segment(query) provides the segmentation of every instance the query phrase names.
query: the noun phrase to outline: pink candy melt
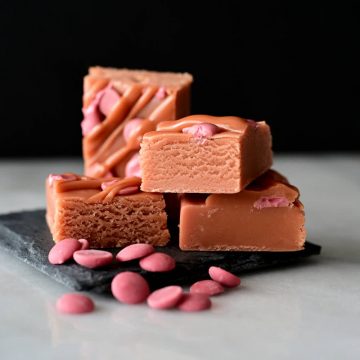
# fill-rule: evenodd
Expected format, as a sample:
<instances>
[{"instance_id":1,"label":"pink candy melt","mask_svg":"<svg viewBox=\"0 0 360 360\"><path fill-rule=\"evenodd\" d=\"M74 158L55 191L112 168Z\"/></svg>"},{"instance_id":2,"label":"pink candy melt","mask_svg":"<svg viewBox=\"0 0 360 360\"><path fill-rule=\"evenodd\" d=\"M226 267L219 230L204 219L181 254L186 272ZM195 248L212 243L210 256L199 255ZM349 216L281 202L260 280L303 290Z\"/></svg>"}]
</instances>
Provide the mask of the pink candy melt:
<instances>
[{"instance_id":1,"label":"pink candy melt","mask_svg":"<svg viewBox=\"0 0 360 360\"><path fill-rule=\"evenodd\" d=\"M137 186L130 186L125 188L124 188L120 190L119 190L118 194L121 195L129 195L134 194L139 192L139 187Z\"/></svg>"},{"instance_id":2,"label":"pink candy melt","mask_svg":"<svg viewBox=\"0 0 360 360\"><path fill-rule=\"evenodd\" d=\"M260 197L253 205L256 209L260 210L264 208L270 208L283 207L287 207L291 204L287 198L279 196L280 197L268 197L264 196L266 197Z\"/></svg>"},{"instance_id":3,"label":"pink candy melt","mask_svg":"<svg viewBox=\"0 0 360 360\"><path fill-rule=\"evenodd\" d=\"M133 118L135 119L131 119L124 127L123 134L123 136L126 142L129 140L134 133L139 127L142 124L143 120L144 119L137 118Z\"/></svg>"},{"instance_id":4,"label":"pink candy melt","mask_svg":"<svg viewBox=\"0 0 360 360\"><path fill-rule=\"evenodd\" d=\"M81 121L82 135L85 136L91 132L93 128L100 124L101 122L101 117L99 111L97 107L97 103L91 103L88 107L82 110L83 114L84 117L82 123Z\"/></svg>"},{"instance_id":5,"label":"pink candy melt","mask_svg":"<svg viewBox=\"0 0 360 360\"><path fill-rule=\"evenodd\" d=\"M75 175L69 174L49 174L48 179L49 185L52 186L54 181L59 180L65 180L70 181L75 180L77 179Z\"/></svg>"},{"instance_id":6,"label":"pink candy melt","mask_svg":"<svg viewBox=\"0 0 360 360\"><path fill-rule=\"evenodd\" d=\"M212 296L220 294L224 292L224 290L223 286L219 283L215 281L211 280L204 280L194 283L190 288L190 293L200 293L205 294L209 296Z\"/></svg>"},{"instance_id":7,"label":"pink candy melt","mask_svg":"<svg viewBox=\"0 0 360 360\"><path fill-rule=\"evenodd\" d=\"M77 239L73 239L69 238L70 239L65 239L58 242L53 246L48 255L48 259L50 263L55 265L58 264L62 264L71 259L72 259L74 252L80 249L82 245L81 244Z\"/></svg>"},{"instance_id":8,"label":"pink candy melt","mask_svg":"<svg viewBox=\"0 0 360 360\"><path fill-rule=\"evenodd\" d=\"M117 91L110 86L104 90L99 102L99 108L101 112L102 113L106 116L108 116L116 104L120 99L120 96Z\"/></svg>"},{"instance_id":9,"label":"pink candy melt","mask_svg":"<svg viewBox=\"0 0 360 360\"><path fill-rule=\"evenodd\" d=\"M148 284L144 278L140 275L136 273L127 271L128 272L123 272L115 276L111 284L111 290L114 297L119 301L128 304L135 304L144 302L148 296L150 292Z\"/></svg>"},{"instance_id":10,"label":"pink candy melt","mask_svg":"<svg viewBox=\"0 0 360 360\"><path fill-rule=\"evenodd\" d=\"M111 186L118 182L118 180L113 180L111 181L103 182L101 185L101 189L104 190L110 186Z\"/></svg>"},{"instance_id":11,"label":"pink candy melt","mask_svg":"<svg viewBox=\"0 0 360 360\"><path fill-rule=\"evenodd\" d=\"M74 251L73 257L74 259L78 264L91 269L100 267L105 266L111 263L113 259L113 255L109 252L101 250L79 250L75 252Z\"/></svg>"},{"instance_id":12,"label":"pink candy melt","mask_svg":"<svg viewBox=\"0 0 360 360\"><path fill-rule=\"evenodd\" d=\"M166 98L167 94L167 93L164 87L160 87L156 93L155 96L158 100L162 100Z\"/></svg>"},{"instance_id":13,"label":"pink candy melt","mask_svg":"<svg viewBox=\"0 0 360 360\"><path fill-rule=\"evenodd\" d=\"M189 293L191 294L187 294L183 295L183 298L178 306L178 307L181 311L192 312L205 310L210 308L211 306L211 301L207 295L198 293Z\"/></svg>"},{"instance_id":14,"label":"pink candy melt","mask_svg":"<svg viewBox=\"0 0 360 360\"><path fill-rule=\"evenodd\" d=\"M128 162L125 169L125 175L126 177L130 177L134 176L141 177L141 170L139 160L139 154L137 153L135 153L131 159Z\"/></svg>"},{"instance_id":15,"label":"pink candy melt","mask_svg":"<svg viewBox=\"0 0 360 360\"><path fill-rule=\"evenodd\" d=\"M56 304L56 308L59 312L69 314L79 314L92 312L94 309L94 304L92 300L88 297L84 295L78 294L69 293L62 296L58 299Z\"/></svg>"},{"instance_id":16,"label":"pink candy melt","mask_svg":"<svg viewBox=\"0 0 360 360\"><path fill-rule=\"evenodd\" d=\"M175 260L170 256L166 254L162 253L154 253L140 260L139 264L142 269L152 272L165 272L170 271L174 269L176 265Z\"/></svg>"},{"instance_id":17,"label":"pink candy melt","mask_svg":"<svg viewBox=\"0 0 360 360\"><path fill-rule=\"evenodd\" d=\"M78 241L81 245L81 250L85 250L89 249L90 246L88 240L84 239L79 239Z\"/></svg>"},{"instance_id":18,"label":"pink candy melt","mask_svg":"<svg viewBox=\"0 0 360 360\"><path fill-rule=\"evenodd\" d=\"M183 134L184 133L189 134L196 138L209 138L218 133L222 130L217 126L213 124L207 123L200 123L202 124L193 125L193 126L182 129Z\"/></svg>"},{"instance_id":19,"label":"pink candy melt","mask_svg":"<svg viewBox=\"0 0 360 360\"><path fill-rule=\"evenodd\" d=\"M93 129L95 127L101 123L102 119L101 113L108 116L112 109L120 98L120 95L110 85L103 90L99 91L88 107L82 109L83 115L84 117L81 123L83 137L90 133Z\"/></svg>"},{"instance_id":20,"label":"pink candy melt","mask_svg":"<svg viewBox=\"0 0 360 360\"><path fill-rule=\"evenodd\" d=\"M153 246L149 244L133 244L124 248L117 254L116 259L121 262L129 261L142 258L151 254L155 251Z\"/></svg>"},{"instance_id":21,"label":"pink candy melt","mask_svg":"<svg viewBox=\"0 0 360 360\"><path fill-rule=\"evenodd\" d=\"M137 186L128 186L130 187L126 187L118 191L118 194L121 195L128 195L133 194L139 192L139 187ZM112 180L114 181L103 182L101 185L101 189L104 190L109 187L113 185L119 181L117 180Z\"/></svg>"},{"instance_id":22,"label":"pink candy melt","mask_svg":"<svg viewBox=\"0 0 360 360\"><path fill-rule=\"evenodd\" d=\"M240 278L239 278L233 274L219 267L218 267L213 266L209 268L209 274L212 279L217 282L224 286L229 287L235 287L239 285L241 281L240 282Z\"/></svg>"},{"instance_id":23,"label":"pink candy melt","mask_svg":"<svg viewBox=\"0 0 360 360\"><path fill-rule=\"evenodd\" d=\"M151 293L147 300L149 307L156 309L169 309L175 307L183 296L182 288L179 286L168 286L163 288L162 288Z\"/></svg>"}]
</instances>

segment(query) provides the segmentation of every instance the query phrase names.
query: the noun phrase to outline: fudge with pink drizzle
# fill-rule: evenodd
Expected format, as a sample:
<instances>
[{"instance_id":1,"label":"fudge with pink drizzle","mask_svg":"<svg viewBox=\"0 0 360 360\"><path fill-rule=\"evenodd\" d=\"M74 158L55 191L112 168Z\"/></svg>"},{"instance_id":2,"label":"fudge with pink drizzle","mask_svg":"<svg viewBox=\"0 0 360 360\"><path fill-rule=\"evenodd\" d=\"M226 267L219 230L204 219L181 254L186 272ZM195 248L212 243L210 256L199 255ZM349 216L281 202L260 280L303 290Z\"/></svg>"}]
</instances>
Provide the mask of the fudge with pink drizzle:
<instances>
[{"instance_id":1,"label":"fudge with pink drizzle","mask_svg":"<svg viewBox=\"0 0 360 360\"><path fill-rule=\"evenodd\" d=\"M160 246L166 245L169 239L169 233L167 229L167 217L165 211L165 202L161 194L143 192L139 190L141 179L137 177L130 177L125 179L105 178L96 179L69 173L57 175L53 174L49 175L46 182L47 202L47 211L46 218L55 243L64 239L87 239L91 248L121 247L129 244L144 243Z\"/></svg>"},{"instance_id":2,"label":"fudge with pink drizzle","mask_svg":"<svg viewBox=\"0 0 360 360\"><path fill-rule=\"evenodd\" d=\"M84 80L83 111L83 120L81 124L83 136L83 154L85 165L85 174L96 178L101 177L110 177L141 176L138 155L141 138L146 132L154 130L160 121L177 119L190 114L190 88L192 81L192 75L185 73L176 73L94 67L89 69L89 73Z\"/></svg>"},{"instance_id":3,"label":"fudge with pink drizzle","mask_svg":"<svg viewBox=\"0 0 360 360\"><path fill-rule=\"evenodd\" d=\"M192 115L179 120L162 122L158 124L157 129L144 135L141 143L140 158L142 173L142 183L141 187L142 191L180 193L238 193L249 183L269 169L272 163L271 136L269 126L264 122L257 122L232 116L219 117L204 115Z\"/></svg>"},{"instance_id":4,"label":"fudge with pink drizzle","mask_svg":"<svg viewBox=\"0 0 360 360\"><path fill-rule=\"evenodd\" d=\"M181 203L179 245L182 250L231 251L294 251L303 249L306 234L304 226L304 213L303 206L299 199L299 192L297 188L289 184L286 178L273 170L269 170L237 194L186 194L182 196Z\"/></svg>"}]
</instances>

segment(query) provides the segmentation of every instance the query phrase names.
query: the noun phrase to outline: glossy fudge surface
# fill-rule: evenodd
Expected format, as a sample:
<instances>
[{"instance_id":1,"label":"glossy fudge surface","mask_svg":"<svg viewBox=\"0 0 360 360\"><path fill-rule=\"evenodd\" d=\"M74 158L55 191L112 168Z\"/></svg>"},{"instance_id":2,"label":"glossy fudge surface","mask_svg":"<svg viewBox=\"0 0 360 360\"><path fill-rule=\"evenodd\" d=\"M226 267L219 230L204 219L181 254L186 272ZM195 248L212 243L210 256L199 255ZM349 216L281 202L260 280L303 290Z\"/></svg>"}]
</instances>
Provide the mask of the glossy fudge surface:
<instances>
[{"instance_id":1,"label":"glossy fudge surface","mask_svg":"<svg viewBox=\"0 0 360 360\"><path fill-rule=\"evenodd\" d=\"M303 206L299 199L299 192L297 188L289 184L286 178L273 170L269 170L239 193L235 194L219 194L201 195L189 194L183 195L181 202L180 227L180 246L182 250L267 251L294 251L303 249L306 235L304 224L305 219Z\"/></svg>"},{"instance_id":2,"label":"glossy fudge surface","mask_svg":"<svg viewBox=\"0 0 360 360\"><path fill-rule=\"evenodd\" d=\"M154 193L144 193L139 190L140 178L133 177L121 180L117 179L95 179L70 173L59 175L49 175L46 182L47 204L47 210L46 219L55 242L60 241L66 238L87 239L93 248L117 247L135 243L149 243L161 246L166 244L169 239L169 233L166 226L167 218L165 211L165 203L162 195Z\"/></svg>"},{"instance_id":3,"label":"glossy fudge surface","mask_svg":"<svg viewBox=\"0 0 360 360\"><path fill-rule=\"evenodd\" d=\"M144 135L141 143L140 158L142 173L142 190L152 192L197 193L236 193L240 191L253 180L271 167L272 162L271 135L269 126L264 122L257 122L232 116L218 117L203 115L192 115L179 120L162 122L157 126L157 130Z\"/></svg>"},{"instance_id":4,"label":"glossy fudge surface","mask_svg":"<svg viewBox=\"0 0 360 360\"><path fill-rule=\"evenodd\" d=\"M85 165L85 174L96 178L107 177L141 176L138 158L141 136L149 131L155 130L157 123L164 120L173 120L188 115L190 111L190 88L192 81L192 76L186 73L154 72L142 70L115 69L111 68L94 67L89 69L89 73L84 79L83 112L84 117L81 124L83 135L83 154Z\"/></svg>"}]
</instances>

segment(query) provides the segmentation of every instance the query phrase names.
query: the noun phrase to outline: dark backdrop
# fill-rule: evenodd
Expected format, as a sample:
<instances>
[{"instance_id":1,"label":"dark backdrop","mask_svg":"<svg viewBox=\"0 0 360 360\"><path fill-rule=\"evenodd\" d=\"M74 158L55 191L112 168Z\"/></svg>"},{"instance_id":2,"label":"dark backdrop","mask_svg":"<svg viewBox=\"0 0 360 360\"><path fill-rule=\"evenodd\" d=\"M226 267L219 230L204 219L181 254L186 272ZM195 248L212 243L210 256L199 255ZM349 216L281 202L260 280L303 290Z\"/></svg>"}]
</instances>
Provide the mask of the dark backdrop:
<instances>
[{"instance_id":1,"label":"dark backdrop","mask_svg":"<svg viewBox=\"0 0 360 360\"><path fill-rule=\"evenodd\" d=\"M193 89L193 113L207 113L217 115L236 115L256 119L266 119L272 127L275 151L327 151L360 149L359 83L354 79L360 59L355 58L359 43L359 2L340 2L336 4L313 2L310 7L299 1L280 5L269 1L262 5L251 1L188 2L182 1L98 1L94 4L74 0L70 3L49 1L34 1L22 4L18 1L4 2L0 5L1 51L0 81L1 131L0 156L27 156L79 155L81 151L81 135L80 131L82 79L90 65L96 65L191 72L195 78Z\"/></svg>"}]
</instances>

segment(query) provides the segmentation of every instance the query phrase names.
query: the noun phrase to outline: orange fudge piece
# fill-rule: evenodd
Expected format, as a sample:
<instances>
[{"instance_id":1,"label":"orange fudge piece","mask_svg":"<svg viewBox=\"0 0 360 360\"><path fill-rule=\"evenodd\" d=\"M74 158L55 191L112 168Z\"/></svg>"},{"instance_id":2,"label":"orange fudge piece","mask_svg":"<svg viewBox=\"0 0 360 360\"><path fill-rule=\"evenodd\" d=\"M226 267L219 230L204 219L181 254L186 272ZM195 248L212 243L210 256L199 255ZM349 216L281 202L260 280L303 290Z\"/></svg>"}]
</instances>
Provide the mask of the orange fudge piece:
<instances>
[{"instance_id":1,"label":"orange fudge piece","mask_svg":"<svg viewBox=\"0 0 360 360\"><path fill-rule=\"evenodd\" d=\"M179 120L162 122L157 127L157 131L150 132L144 135L141 144L140 159L142 174L141 190L152 192L194 193L238 193L252 181L271 167L272 162L271 135L269 126L264 122L257 122L232 116L218 117L203 115L192 115Z\"/></svg>"},{"instance_id":2,"label":"orange fudge piece","mask_svg":"<svg viewBox=\"0 0 360 360\"><path fill-rule=\"evenodd\" d=\"M289 184L286 178L274 171L269 170L239 193L235 194L216 194L204 195L186 194L181 198L180 231L180 246L181 250L246 251L294 251L303 249L306 235L304 224L305 219L303 206L299 199L299 192L297 188Z\"/></svg>"},{"instance_id":3,"label":"orange fudge piece","mask_svg":"<svg viewBox=\"0 0 360 360\"><path fill-rule=\"evenodd\" d=\"M169 239L169 233L167 229L167 217L165 211L165 204L162 194L146 193L139 190L141 179L135 177L127 178L122 180L113 178L107 179L95 179L68 173L60 175L49 175L46 182L47 204L47 211L46 218L55 243L66 238L87 239L92 248L120 247L136 243L147 243L159 246L166 245Z\"/></svg>"},{"instance_id":4,"label":"orange fudge piece","mask_svg":"<svg viewBox=\"0 0 360 360\"><path fill-rule=\"evenodd\" d=\"M177 119L190 114L190 89L192 81L192 75L185 73L178 73L92 67L84 80L83 111L84 118L81 124L83 133L83 154L85 165L85 174L94 177L108 177L141 176L138 158L141 136L149 131L155 130L157 124L161 121Z\"/></svg>"}]
</instances>

